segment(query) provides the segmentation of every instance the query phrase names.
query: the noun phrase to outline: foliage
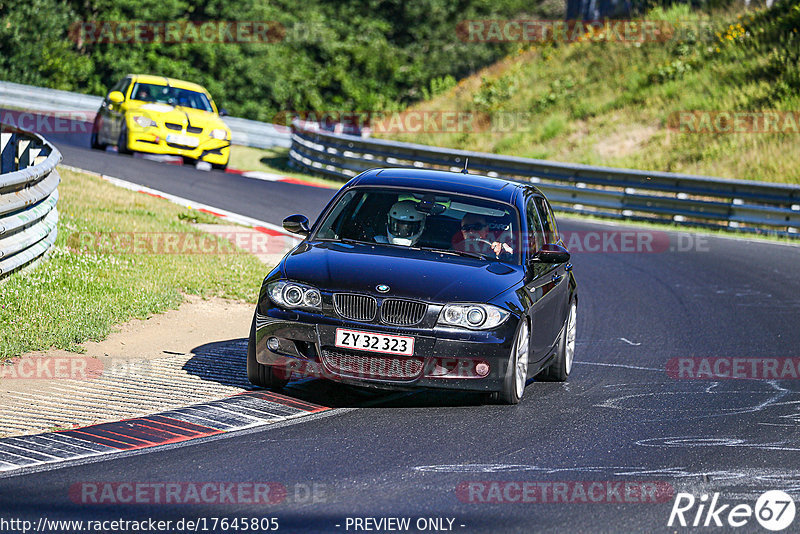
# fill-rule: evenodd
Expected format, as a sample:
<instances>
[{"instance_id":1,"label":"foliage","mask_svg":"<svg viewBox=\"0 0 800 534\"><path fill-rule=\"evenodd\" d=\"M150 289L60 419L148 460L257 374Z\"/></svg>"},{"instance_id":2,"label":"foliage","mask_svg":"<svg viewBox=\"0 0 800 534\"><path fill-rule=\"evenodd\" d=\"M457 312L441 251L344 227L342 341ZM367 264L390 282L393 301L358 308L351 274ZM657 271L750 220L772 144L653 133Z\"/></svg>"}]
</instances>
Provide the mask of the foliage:
<instances>
[{"instance_id":1,"label":"foliage","mask_svg":"<svg viewBox=\"0 0 800 534\"><path fill-rule=\"evenodd\" d=\"M260 2L256 0L227 1L215 0L0 0L0 77L7 80L100 95L127 73L149 73L191 80L206 86L218 103L233 115L266 121L283 111L374 111L398 109L421 98L432 97L452 87L458 80L502 57L509 49L509 44L463 42L456 32L459 21L484 18L540 17L557 18L562 15L552 3L544 2L538 8L523 0L425 0L410 2L403 0L317 0ZM277 42L143 42L139 40L123 43L94 42L78 30L81 22L107 22L112 21L264 21L274 25L281 37Z\"/></svg>"},{"instance_id":2,"label":"foliage","mask_svg":"<svg viewBox=\"0 0 800 534\"><path fill-rule=\"evenodd\" d=\"M391 135L395 139L463 149L597 165L681 172L733 178L800 183L800 153L797 149L798 134L789 131L800 105L800 4L795 0L777 1L772 8L736 6L705 11L666 1L643 15L644 20L661 21L675 32L642 42L617 42L593 36L567 43L536 43L459 83L457 88L427 102L416 104L415 109L455 109L492 115L492 125L513 123L513 128L486 128L472 132L433 132ZM739 133L711 132L695 133L678 130L675 118L686 112L785 112L784 130L764 131L764 125Z\"/></svg>"}]
</instances>

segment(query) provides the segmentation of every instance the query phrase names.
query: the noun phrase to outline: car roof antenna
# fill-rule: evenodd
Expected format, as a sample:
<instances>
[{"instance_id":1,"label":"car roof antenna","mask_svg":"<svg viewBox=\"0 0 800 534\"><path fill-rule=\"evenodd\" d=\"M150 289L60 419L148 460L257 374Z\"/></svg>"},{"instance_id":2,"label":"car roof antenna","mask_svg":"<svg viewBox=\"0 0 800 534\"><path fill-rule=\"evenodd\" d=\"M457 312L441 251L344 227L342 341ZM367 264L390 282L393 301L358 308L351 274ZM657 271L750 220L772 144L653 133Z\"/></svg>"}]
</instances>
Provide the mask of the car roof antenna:
<instances>
[{"instance_id":1,"label":"car roof antenna","mask_svg":"<svg viewBox=\"0 0 800 534\"><path fill-rule=\"evenodd\" d=\"M469 158L466 158L464 167L461 172L461 173L465 174L469 174L468 167Z\"/></svg>"}]
</instances>

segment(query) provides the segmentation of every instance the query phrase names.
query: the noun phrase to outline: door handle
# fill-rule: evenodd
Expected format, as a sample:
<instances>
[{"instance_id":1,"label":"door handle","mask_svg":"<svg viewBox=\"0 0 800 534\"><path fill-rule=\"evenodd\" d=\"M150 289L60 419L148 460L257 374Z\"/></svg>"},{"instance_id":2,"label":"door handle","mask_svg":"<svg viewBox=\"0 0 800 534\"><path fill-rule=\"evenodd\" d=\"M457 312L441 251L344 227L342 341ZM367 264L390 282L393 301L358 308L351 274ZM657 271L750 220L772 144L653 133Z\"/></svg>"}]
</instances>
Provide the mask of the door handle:
<instances>
[{"instance_id":1,"label":"door handle","mask_svg":"<svg viewBox=\"0 0 800 534\"><path fill-rule=\"evenodd\" d=\"M561 275L557 274L553 274L552 278L552 282L557 283L559 282L562 277Z\"/></svg>"},{"instance_id":2,"label":"door handle","mask_svg":"<svg viewBox=\"0 0 800 534\"><path fill-rule=\"evenodd\" d=\"M565 271L568 272L570 272L572 270L573 266L571 263L567 263L565 267Z\"/></svg>"}]
</instances>

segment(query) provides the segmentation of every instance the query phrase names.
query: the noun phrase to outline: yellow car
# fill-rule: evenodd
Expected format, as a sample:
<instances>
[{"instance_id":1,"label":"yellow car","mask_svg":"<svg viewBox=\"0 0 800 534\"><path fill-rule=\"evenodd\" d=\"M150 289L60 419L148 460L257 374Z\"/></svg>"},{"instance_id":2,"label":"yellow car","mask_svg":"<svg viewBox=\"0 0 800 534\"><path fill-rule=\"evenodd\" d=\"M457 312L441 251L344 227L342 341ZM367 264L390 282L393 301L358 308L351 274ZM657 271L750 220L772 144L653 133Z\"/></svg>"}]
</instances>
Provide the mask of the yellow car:
<instances>
[{"instance_id":1,"label":"yellow car","mask_svg":"<svg viewBox=\"0 0 800 534\"><path fill-rule=\"evenodd\" d=\"M130 74L120 81L109 91L96 115L91 140L92 148L103 148L107 145L117 145L120 153L141 152L183 156L185 161L206 161L215 168L226 169L229 160L231 131L219 117L226 114L225 110L218 110L210 95L202 86L189 82L159 76Z\"/></svg>"}]
</instances>

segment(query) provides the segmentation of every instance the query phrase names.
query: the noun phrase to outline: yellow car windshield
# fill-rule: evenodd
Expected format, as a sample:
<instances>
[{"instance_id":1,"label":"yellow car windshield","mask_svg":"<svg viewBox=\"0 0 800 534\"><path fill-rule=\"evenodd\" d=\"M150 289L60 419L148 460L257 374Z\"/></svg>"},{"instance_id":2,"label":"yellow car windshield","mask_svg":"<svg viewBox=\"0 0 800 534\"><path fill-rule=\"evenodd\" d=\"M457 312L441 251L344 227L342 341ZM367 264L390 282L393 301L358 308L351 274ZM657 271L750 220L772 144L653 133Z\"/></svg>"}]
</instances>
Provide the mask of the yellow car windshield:
<instances>
[{"instance_id":1,"label":"yellow car windshield","mask_svg":"<svg viewBox=\"0 0 800 534\"><path fill-rule=\"evenodd\" d=\"M132 90L131 99L146 102L160 103L197 109L210 112L213 112L213 108L209 99L205 94L191 90L178 88L171 86L141 83L136 82Z\"/></svg>"}]
</instances>

